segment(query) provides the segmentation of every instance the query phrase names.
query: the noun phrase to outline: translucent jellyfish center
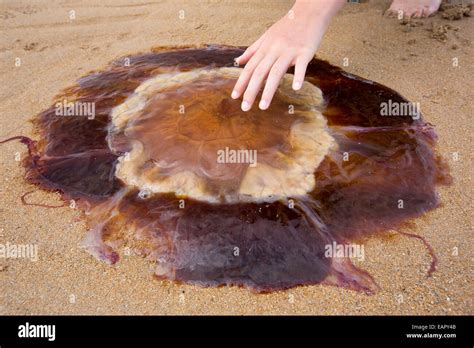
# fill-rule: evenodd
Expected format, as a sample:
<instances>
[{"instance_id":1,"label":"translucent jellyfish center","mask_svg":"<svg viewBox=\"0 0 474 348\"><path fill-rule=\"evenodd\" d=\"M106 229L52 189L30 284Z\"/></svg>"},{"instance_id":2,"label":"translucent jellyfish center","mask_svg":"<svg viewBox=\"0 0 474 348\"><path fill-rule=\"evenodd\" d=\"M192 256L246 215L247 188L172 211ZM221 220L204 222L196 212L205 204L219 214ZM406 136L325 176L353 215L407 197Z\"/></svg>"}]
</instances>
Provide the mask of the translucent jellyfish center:
<instances>
[{"instance_id":1,"label":"translucent jellyfish center","mask_svg":"<svg viewBox=\"0 0 474 348\"><path fill-rule=\"evenodd\" d=\"M285 74L268 111L261 111L255 105L248 113L240 110L240 101L229 97L241 70L237 68L220 68L211 70L203 69L160 75L144 82L121 104L112 110L108 139L110 148L120 155L115 175L127 185L138 187L145 196L160 193L170 193L203 201L214 202L272 201L289 197L300 197L313 190L315 185L314 172L329 150L335 143L326 130L326 120L320 112L323 102L321 90L306 81L298 92L291 89L292 75Z\"/></svg>"}]
</instances>

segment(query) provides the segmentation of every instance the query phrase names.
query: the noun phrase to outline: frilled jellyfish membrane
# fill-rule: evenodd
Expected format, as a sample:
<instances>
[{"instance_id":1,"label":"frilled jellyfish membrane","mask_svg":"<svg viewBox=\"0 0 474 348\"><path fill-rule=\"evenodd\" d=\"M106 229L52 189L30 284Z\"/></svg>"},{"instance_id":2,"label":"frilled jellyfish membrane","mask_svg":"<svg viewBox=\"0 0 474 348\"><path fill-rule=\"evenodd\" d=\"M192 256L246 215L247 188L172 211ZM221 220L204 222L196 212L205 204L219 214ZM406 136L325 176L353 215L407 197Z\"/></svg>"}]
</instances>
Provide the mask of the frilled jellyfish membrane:
<instances>
[{"instance_id":1,"label":"frilled jellyfish membrane","mask_svg":"<svg viewBox=\"0 0 474 348\"><path fill-rule=\"evenodd\" d=\"M241 112L239 102L229 99L229 94L239 75L240 68L219 68L215 69L203 69L159 75L143 83L121 104L112 110L109 131L109 147L116 153L127 153L119 157L115 175L128 186L136 187L148 194L171 193L196 200L218 203L261 202L295 196L302 197L315 187L314 172L326 154L333 140L326 130L326 121L321 113L322 93L318 88L306 82L298 93L291 88L291 75L285 75L269 114L255 108L248 113Z\"/></svg>"},{"instance_id":2,"label":"frilled jellyfish membrane","mask_svg":"<svg viewBox=\"0 0 474 348\"><path fill-rule=\"evenodd\" d=\"M309 64L306 80L299 92L291 89L292 74L285 75L268 110L262 111L255 107L248 112L240 111L240 101L229 98L241 69L233 66L233 58L243 53L240 47L207 46L199 48L160 48L151 53L128 57L112 62L107 69L84 77L58 97L57 103L34 119L39 142L18 136L29 148L29 155L24 161L28 180L46 189L59 191L65 201L73 200L84 212L90 229L82 245L95 256L111 264L119 261L119 253L127 248L155 263L155 277L206 286L239 285L260 292L284 289L299 285L323 283L342 286L371 293L378 287L370 275L352 264L349 255L331 250L376 233L385 233L437 206L436 184L449 183L450 178L446 167L433 150L436 137L432 127L416 115L383 115L382 106L408 104L406 100L393 90L350 74L316 58ZM428 275L434 270L436 258L426 241L433 259ZM58 113L59 107L73 107L73 112ZM80 113L85 104L93 113Z\"/></svg>"}]
</instances>

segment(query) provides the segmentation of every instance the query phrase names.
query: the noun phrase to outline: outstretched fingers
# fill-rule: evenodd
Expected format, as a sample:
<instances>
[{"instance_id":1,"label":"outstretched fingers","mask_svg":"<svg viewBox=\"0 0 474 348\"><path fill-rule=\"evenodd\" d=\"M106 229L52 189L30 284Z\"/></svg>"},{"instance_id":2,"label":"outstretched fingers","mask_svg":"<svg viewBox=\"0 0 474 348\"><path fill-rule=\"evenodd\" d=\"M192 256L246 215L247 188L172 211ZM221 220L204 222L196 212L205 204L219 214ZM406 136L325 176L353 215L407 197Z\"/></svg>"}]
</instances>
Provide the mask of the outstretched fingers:
<instances>
[{"instance_id":1,"label":"outstretched fingers","mask_svg":"<svg viewBox=\"0 0 474 348\"><path fill-rule=\"evenodd\" d=\"M294 90L299 90L303 83L308 63L313 57L312 53L304 51L300 53L295 57L287 54L280 54L263 53L257 49L259 46L258 40L253 48L249 47L245 53L236 59L239 64L247 59L248 61L241 73L238 79L231 96L236 99L243 95L243 99L241 107L243 111L248 111L252 106L263 84L265 85L259 105L260 109L264 110L268 108L272 100L282 78L290 65L295 65L295 72L292 86Z\"/></svg>"},{"instance_id":2,"label":"outstretched fingers","mask_svg":"<svg viewBox=\"0 0 474 348\"><path fill-rule=\"evenodd\" d=\"M272 66L267 79L262 95L259 105L259 109L265 110L268 108L279 85L280 81L284 75L287 71L290 65L292 60L291 56L285 56L279 58Z\"/></svg>"},{"instance_id":3,"label":"outstretched fingers","mask_svg":"<svg viewBox=\"0 0 474 348\"><path fill-rule=\"evenodd\" d=\"M296 58L295 65L295 69L292 87L293 87L294 90L299 90L301 87L304 81L305 76L308 63L310 62L313 57L310 53L305 53L300 55Z\"/></svg>"},{"instance_id":4,"label":"outstretched fingers","mask_svg":"<svg viewBox=\"0 0 474 348\"><path fill-rule=\"evenodd\" d=\"M255 69L263 58L263 54L255 53L245 66L240 74L238 79L234 87L231 97L235 99L239 98L244 92L250 80Z\"/></svg>"},{"instance_id":5,"label":"outstretched fingers","mask_svg":"<svg viewBox=\"0 0 474 348\"><path fill-rule=\"evenodd\" d=\"M268 55L260 61L258 65L254 70L251 77L246 89L243 97L243 101L241 107L243 111L248 111L252 106L254 102L256 97L260 90L264 81L267 77L273 65L278 58L272 55Z\"/></svg>"},{"instance_id":6,"label":"outstretched fingers","mask_svg":"<svg viewBox=\"0 0 474 348\"><path fill-rule=\"evenodd\" d=\"M235 58L236 63L240 65L242 65L248 62L256 52L260 46L261 43L263 39L263 34L260 38L247 48L243 54L238 57Z\"/></svg>"}]
</instances>

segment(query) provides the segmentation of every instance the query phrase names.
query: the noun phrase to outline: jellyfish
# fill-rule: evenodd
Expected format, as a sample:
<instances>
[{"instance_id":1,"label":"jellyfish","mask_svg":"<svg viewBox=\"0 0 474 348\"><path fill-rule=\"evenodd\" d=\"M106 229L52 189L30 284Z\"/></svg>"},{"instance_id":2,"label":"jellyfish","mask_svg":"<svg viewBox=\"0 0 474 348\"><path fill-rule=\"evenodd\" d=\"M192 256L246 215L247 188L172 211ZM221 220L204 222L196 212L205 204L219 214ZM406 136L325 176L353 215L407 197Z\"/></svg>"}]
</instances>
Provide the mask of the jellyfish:
<instances>
[{"instance_id":1,"label":"jellyfish","mask_svg":"<svg viewBox=\"0 0 474 348\"><path fill-rule=\"evenodd\" d=\"M405 223L438 206L437 185L450 183L449 170L435 150L436 135L432 126L422 120L421 114L382 116L381 105L409 103L400 94L379 84L348 73L319 59L313 59L308 66L306 80L299 92L291 88L291 70L283 78L270 108L265 111L254 108L247 112L241 111L239 102L229 97L241 69L232 60L244 50L239 47L207 45L200 47L159 47L150 52L117 59L104 69L86 75L56 98L55 103L33 119L36 141L26 137L14 137L27 145L29 153L23 162L27 181L45 190L58 191L65 202L72 201L81 210L89 228L81 246L100 260L114 265L126 248L147 259L153 264L154 278L204 286L236 285L258 292L282 290L301 285L328 284L371 293L377 291L378 285L371 275L353 264L347 255L328 254L328 247L346 245L372 235L401 229ZM428 274L435 270L435 254L421 236L400 232L424 240L433 258Z\"/></svg>"}]
</instances>

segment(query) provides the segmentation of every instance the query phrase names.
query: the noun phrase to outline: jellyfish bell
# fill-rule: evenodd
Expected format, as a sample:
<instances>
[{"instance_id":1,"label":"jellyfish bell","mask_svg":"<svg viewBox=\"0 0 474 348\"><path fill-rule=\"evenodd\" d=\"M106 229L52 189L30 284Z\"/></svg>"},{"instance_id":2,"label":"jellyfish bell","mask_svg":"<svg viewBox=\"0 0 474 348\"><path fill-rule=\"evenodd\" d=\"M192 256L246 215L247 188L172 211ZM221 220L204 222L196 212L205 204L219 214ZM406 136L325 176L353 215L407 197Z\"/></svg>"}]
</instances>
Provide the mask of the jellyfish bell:
<instances>
[{"instance_id":1,"label":"jellyfish bell","mask_svg":"<svg viewBox=\"0 0 474 348\"><path fill-rule=\"evenodd\" d=\"M155 263L155 277L206 286L237 285L261 292L285 289L300 285L325 283L373 293L378 288L371 276L350 262L350 257L326 256L326 247L348 243L362 237L396 228L409 219L418 217L438 205L436 185L450 183L448 169L434 150L436 138L433 127L418 117L381 117L380 105L390 100L397 103L408 102L401 95L386 87L351 74L318 59L310 61L302 89L296 92L291 89L291 75L285 75L268 110L262 111L255 107L243 113L238 102L229 97L240 71L233 64L233 58L244 52L240 47L206 46L195 48L160 48L150 53L131 56L127 66L120 59L101 71L85 76L57 98L95 105L95 117L57 117L54 105L33 119L41 140L37 142L25 137L14 137L28 146L30 154L22 161L27 170L27 180L45 189L60 191L66 201L73 199L76 207L84 211L89 229L82 245L95 257L111 264L117 263L123 246ZM436 268L434 256L429 273Z\"/></svg>"},{"instance_id":2,"label":"jellyfish bell","mask_svg":"<svg viewBox=\"0 0 474 348\"><path fill-rule=\"evenodd\" d=\"M121 104L112 110L108 138L110 148L116 153L127 153L119 157L115 175L127 185L153 193L174 193L180 196L213 203L233 203L247 201L272 201L289 197L301 197L313 190L315 185L314 172L335 142L327 130L326 118L322 115L323 100L321 90L308 82L304 83L300 91L294 91L291 87L292 75L288 74L284 76L269 110L265 112L255 108L247 112L241 111L239 101L230 98L230 93L242 69L226 68L203 69L159 75L144 82Z\"/></svg>"}]
</instances>

